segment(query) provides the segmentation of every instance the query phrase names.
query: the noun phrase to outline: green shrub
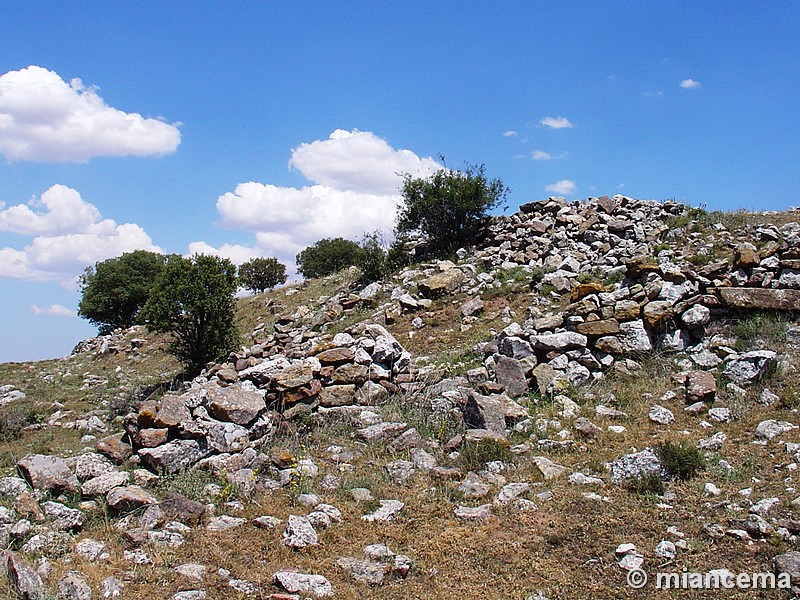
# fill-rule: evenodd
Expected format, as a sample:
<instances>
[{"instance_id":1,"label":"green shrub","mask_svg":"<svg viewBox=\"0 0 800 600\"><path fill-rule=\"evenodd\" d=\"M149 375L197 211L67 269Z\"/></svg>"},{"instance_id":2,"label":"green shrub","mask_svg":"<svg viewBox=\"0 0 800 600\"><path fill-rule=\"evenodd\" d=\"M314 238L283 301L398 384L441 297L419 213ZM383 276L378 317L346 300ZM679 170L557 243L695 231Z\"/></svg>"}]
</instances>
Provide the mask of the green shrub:
<instances>
[{"instance_id":1,"label":"green shrub","mask_svg":"<svg viewBox=\"0 0 800 600\"><path fill-rule=\"evenodd\" d=\"M684 481L692 478L705 467L705 462L703 453L690 443L685 441L675 442L667 441L657 445L655 451L668 473L676 479Z\"/></svg>"},{"instance_id":2,"label":"green shrub","mask_svg":"<svg viewBox=\"0 0 800 600\"><path fill-rule=\"evenodd\" d=\"M486 463L495 461L510 462L513 460L513 455L508 444L503 442L490 439L484 439L477 442L466 442L459 451L459 463L464 470L471 471L477 471L483 469Z\"/></svg>"},{"instance_id":3,"label":"green shrub","mask_svg":"<svg viewBox=\"0 0 800 600\"><path fill-rule=\"evenodd\" d=\"M149 298L152 287L165 265L166 257L160 254L143 250L138 250L99 262L92 267L87 267L79 279L82 296L78 308L78 315L97 325L101 334L107 334L117 328L126 328L141 322L140 311Z\"/></svg>"},{"instance_id":4,"label":"green shrub","mask_svg":"<svg viewBox=\"0 0 800 600\"><path fill-rule=\"evenodd\" d=\"M418 231L427 236L427 251L436 256L450 256L459 248L474 244L486 218L492 210L501 205L509 191L500 179L487 180L484 165L477 166L469 165L462 171L451 170L445 167L426 178L415 178L406 172L402 189L402 201L397 218L397 232L401 234Z\"/></svg>"},{"instance_id":5,"label":"green shrub","mask_svg":"<svg viewBox=\"0 0 800 600\"><path fill-rule=\"evenodd\" d=\"M307 279L327 276L359 263L363 251L356 242L339 237L340 238L324 238L300 252L296 257L298 272Z\"/></svg>"},{"instance_id":6,"label":"green shrub","mask_svg":"<svg viewBox=\"0 0 800 600\"><path fill-rule=\"evenodd\" d=\"M10 404L0 408L0 441L12 441L20 438L25 427L34 424L41 423L44 416L29 406L18 404Z\"/></svg>"},{"instance_id":7,"label":"green shrub","mask_svg":"<svg viewBox=\"0 0 800 600\"><path fill-rule=\"evenodd\" d=\"M651 495L656 496L662 496L665 492L665 486L663 481L658 473L649 473L647 474L625 480L624 487L630 492L638 495L647 496Z\"/></svg>"},{"instance_id":8,"label":"green shrub","mask_svg":"<svg viewBox=\"0 0 800 600\"><path fill-rule=\"evenodd\" d=\"M362 238L360 256L358 263L361 269L361 280L364 282L370 282L383 280L390 273L390 265L387 251L384 249L381 236L377 231L370 234L367 234Z\"/></svg>"},{"instance_id":9,"label":"green shrub","mask_svg":"<svg viewBox=\"0 0 800 600\"><path fill-rule=\"evenodd\" d=\"M280 284L285 283L287 279L286 266L278 261L276 258L269 258L259 257L246 262L239 266L238 271L238 277L241 285L255 293L260 294L267 290L271 289Z\"/></svg>"},{"instance_id":10,"label":"green shrub","mask_svg":"<svg viewBox=\"0 0 800 600\"><path fill-rule=\"evenodd\" d=\"M763 339L772 343L781 343L785 340L788 318L783 314L764 311L762 312L743 312L734 316L730 323L731 332L738 338L737 343L741 351L752 349L752 342L758 339Z\"/></svg>"},{"instance_id":11,"label":"green shrub","mask_svg":"<svg viewBox=\"0 0 800 600\"><path fill-rule=\"evenodd\" d=\"M206 500L205 486L211 483L219 484L219 480L207 471L197 469L193 470L186 470L171 474L163 473L155 485L155 490L158 496L162 496L170 491L176 492L192 500L203 502Z\"/></svg>"},{"instance_id":12,"label":"green shrub","mask_svg":"<svg viewBox=\"0 0 800 600\"><path fill-rule=\"evenodd\" d=\"M172 333L175 339L170 350L191 369L199 369L208 362L222 357L237 347L239 339L234 323L235 309L234 295L237 289L236 267L227 259L213 256L198 255L188 258L175 255L169 257L166 265L154 286L143 312L148 326L155 331Z\"/></svg>"}]
</instances>

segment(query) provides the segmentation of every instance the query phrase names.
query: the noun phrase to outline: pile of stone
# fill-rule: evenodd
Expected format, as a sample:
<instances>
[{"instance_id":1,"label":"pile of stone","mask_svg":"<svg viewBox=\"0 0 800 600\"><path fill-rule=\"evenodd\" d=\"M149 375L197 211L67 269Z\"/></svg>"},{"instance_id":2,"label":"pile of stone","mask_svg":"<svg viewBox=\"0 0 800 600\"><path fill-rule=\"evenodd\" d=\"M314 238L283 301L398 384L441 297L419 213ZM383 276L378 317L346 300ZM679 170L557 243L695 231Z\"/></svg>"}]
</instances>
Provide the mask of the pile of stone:
<instances>
[{"instance_id":1,"label":"pile of stone","mask_svg":"<svg viewBox=\"0 0 800 600\"><path fill-rule=\"evenodd\" d=\"M679 203L638 200L618 195L613 197L590 198L585 201L569 203L566 199L557 197L521 205L518 212L513 215L494 219L488 229L489 234L473 258L491 270L521 266L543 269L546 283L553 285L558 292L569 292L578 276L583 273L597 273L605 277L624 270L626 261L636 256L649 254L653 245L662 239L669 229L668 218L683 214L687 207Z\"/></svg>"},{"instance_id":2,"label":"pile of stone","mask_svg":"<svg viewBox=\"0 0 800 600\"><path fill-rule=\"evenodd\" d=\"M72 350L71 355L90 354L102 355L123 353L134 357L145 344L146 340L143 336L147 330L142 326L134 326L127 329L117 329L110 334L102 335L80 341Z\"/></svg>"},{"instance_id":3,"label":"pile of stone","mask_svg":"<svg viewBox=\"0 0 800 600\"><path fill-rule=\"evenodd\" d=\"M158 400L147 400L125 418L125 433L99 440L98 449L116 461L125 461L134 453L140 462L154 472L179 472L213 456L240 456L238 469L254 469L255 454L241 454L248 449L258 449L266 444L283 421L305 414L338 415L345 417L361 412L365 406L378 404L402 386L413 383L409 371L411 356L383 326L375 324L361 324L344 333L328 336L315 336L302 345L309 354L293 358L274 350L281 341L256 345L234 357L232 361L215 367L193 381L190 388L182 394L168 394Z\"/></svg>"}]
</instances>

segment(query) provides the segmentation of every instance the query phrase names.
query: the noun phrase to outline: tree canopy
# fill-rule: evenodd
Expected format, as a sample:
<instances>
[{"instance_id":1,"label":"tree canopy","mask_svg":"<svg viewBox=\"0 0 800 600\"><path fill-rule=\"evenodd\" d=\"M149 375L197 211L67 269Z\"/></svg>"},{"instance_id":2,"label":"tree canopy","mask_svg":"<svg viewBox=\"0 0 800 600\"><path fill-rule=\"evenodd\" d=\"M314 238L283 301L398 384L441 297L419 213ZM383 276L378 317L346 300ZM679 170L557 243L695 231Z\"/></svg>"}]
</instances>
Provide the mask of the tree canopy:
<instances>
[{"instance_id":1,"label":"tree canopy","mask_svg":"<svg viewBox=\"0 0 800 600\"><path fill-rule=\"evenodd\" d=\"M269 258L259 257L246 262L240 265L238 269L238 276L241 285L253 292L259 294L280 284L285 283L287 279L286 266L280 262L275 258Z\"/></svg>"},{"instance_id":2,"label":"tree canopy","mask_svg":"<svg viewBox=\"0 0 800 600\"><path fill-rule=\"evenodd\" d=\"M330 275L350 266L357 265L361 257L361 248L356 242L339 237L337 238L325 238L306 248L296 256L298 271L307 279Z\"/></svg>"},{"instance_id":3,"label":"tree canopy","mask_svg":"<svg viewBox=\"0 0 800 600\"><path fill-rule=\"evenodd\" d=\"M397 216L396 229L398 234L418 231L426 235L429 253L435 255L449 255L459 248L473 244L479 235L484 219L506 199L509 190L500 179L487 180L484 166L467 165L464 171L459 171L443 168L426 178L417 178L405 173L402 191L402 204Z\"/></svg>"},{"instance_id":4,"label":"tree canopy","mask_svg":"<svg viewBox=\"0 0 800 600\"><path fill-rule=\"evenodd\" d=\"M78 308L78 315L97 325L101 334L106 334L117 328L126 328L141 322L139 312L147 301L154 283L163 269L167 257L163 255L143 250L136 250L117 257L104 260L86 268L79 280L82 295Z\"/></svg>"},{"instance_id":5,"label":"tree canopy","mask_svg":"<svg viewBox=\"0 0 800 600\"><path fill-rule=\"evenodd\" d=\"M174 337L172 352L192 369L200 369L208 362L218 359L235 349L239 341L234 322L235 312L235 293L237 289L236 267L227 259L214 256L195 255L190 258L172 255L168 259L162 272L155 284L142 313L149 327L155 331L170 332Z\"/></svg>"}]
</instances>

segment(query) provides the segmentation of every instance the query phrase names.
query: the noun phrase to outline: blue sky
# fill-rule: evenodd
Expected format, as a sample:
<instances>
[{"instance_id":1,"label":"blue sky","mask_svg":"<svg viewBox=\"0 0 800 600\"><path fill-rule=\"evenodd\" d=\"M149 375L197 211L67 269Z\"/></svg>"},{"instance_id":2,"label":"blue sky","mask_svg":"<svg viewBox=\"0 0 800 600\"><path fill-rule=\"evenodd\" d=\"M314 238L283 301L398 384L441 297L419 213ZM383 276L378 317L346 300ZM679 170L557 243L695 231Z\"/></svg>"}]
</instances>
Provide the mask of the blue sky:
<instances>
[{"instance_id":1,"label":"blue sky","mask_svg":"<svg viewBox=\"0 0 800 600\"><path fill-rule=\"evenodd\" d=\"M800 2L235 2L45 2L8 0L0 10L0 242L0 361L36 359L66 355L77 341L96 330L73 314L80 296L73 281L85 265L139 247L179 253L219 252L239 262L256 255L277 256L293 269L295 252L320 238L390 228L397 199L398 171L424 175L435 169L440 153L451 167L484 162L489 176L501 178L511 189L509 212L524 202L560 194L572 199L619 193L642 198L677 199L714 208L784 209L800 203Z\"/></svg>"}]
</instances>

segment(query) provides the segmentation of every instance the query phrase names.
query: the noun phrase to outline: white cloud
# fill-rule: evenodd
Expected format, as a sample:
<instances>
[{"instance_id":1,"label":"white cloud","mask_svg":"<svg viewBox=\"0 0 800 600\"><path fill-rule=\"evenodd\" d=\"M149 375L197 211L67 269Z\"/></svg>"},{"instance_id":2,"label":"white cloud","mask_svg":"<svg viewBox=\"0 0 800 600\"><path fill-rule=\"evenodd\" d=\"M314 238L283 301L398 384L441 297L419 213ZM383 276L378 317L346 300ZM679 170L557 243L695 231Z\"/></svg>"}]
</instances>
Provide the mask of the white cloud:
<instances>
[{"instance_id":1,"label":"white cloud","mask_svg":"<svg viewBox=\"0 0 800 600\"><path fill-rule=\"evenodd\" d=\"M505 137L515 137L518 135L517 131L511 130L510 130L503 132L502 136L503 135Z\"/></svg>"},{"instance_id":2,"label":"white cloud","mask_svg":"<svg viewBox=\"0 0 800 600\"><path fill-rule=\"evenodd\" d=\"M297 169L309 180L340 191L351 190L369 194L397 194L402 184L401 173L409 173L413 176L427 176L441 167L431 158L420 158L410 150L395 150L383 139L370 132L363 132L355 129L351 131L336 129L327 139L302 144L293 150L289 165Z\"/></svg>"},{"instance_id":3,"label":"white cloud","mask_svg":"<svg viewBox=\"0 0 800 600\"><path fill-rule=\"evenodd\" d=\"M576 191L577 187L574 181L564 179L549 185L545 187L545 191L551 192L562 195L570 195Z\"/></svg>"},{"instance_id":4,"label":"white cloud","mask_svg":"<svg viewBox=\"0 0 800 600\"><path fill-rule=\"evenodd\" d=\"M241 245L223 244L219 249L212 246L203 241L189 243L189 254L201 254L217 256L231 260L237 266L252 259L262 256L258 249Z\"/></svg>"},{"instance_id":5,"label":"white cloud","mask_svg":"<svg viewBox=\"0 0 800 600\"><path fill-rule=\"evenodd\" d=\"M365 233L380 230L388 233L393 230L399 202L402 179L397 173L408 172L415 176L427 176L443 167L430 158L420 158L409 150L395 150L384 140L370 132L336 130L326 139L300 145L292 154L290 165L300 170L314 184L300 188L281 187L266 183L252 182L242 183L218 198L219 226L255 232L255 245L251 248L244 246L214 248L203 242L195 242L190 248L203 248L208 253L218 253L232 257L257 256L274 256L286 264L290 271L294 268L296 254L322 238L342 237L357 240Z\"/></svg>"},{"instance_id":6,"label":"white cloud","mask_svg":"<svg viewBox=\"0 0 800 600\"><path fill-rule=\"evenodd\" d=\"M542 119L539 123L544 126L555 129L572 128L575 126L570 120L563 116L553 117L549 116Z\"/></svg>"},{"instance_id":7,"label":"white cloud","mask_svg":"<svg viewBox=\"0 0 800 600\"><path fill-rule=\"evenodd\" d=\"M0 153L11 161L54 162L85 162L97 156L140 156L169 154L175 151L180 142L181 134L176 126L155 118L146 118L137 113L127 113L107 105L93 87L85 87L79 78L66 83L56 72L34 65L17 71L10 71L0 76Z\"/></svg>"},{"instance_id":8,"label":"white cloud","mask_svg":"<svg viewBox=\"0 0 800 600\"><path fill-rule=\"evenodd\" d=\"M53 304L49 306L41 307L33 303L30 307L30 312L35 315L40 316L74 317L76 317L75 311L58 304Z\"/></svg>"},{"instance_id":9,"label":"white cloud","mask_svg":"<svg viewBox=\"0 0 800 600\"><path fill-rule=\"evenodd\" d=\"M536 150L531 153L531 159L539 161L544 161L553 159L553 156L549 153L542 150Z\"/></svg>"},{"instance_id":10,"label":"white cloud","mask_svg":"<svg viewBox=\"0 0 800 600\"><path fill-rule=\"evenodd\" d=\"M77 191L66 186L56 184L41 195L40 199L31 200L28 205L20 204L0 211L0 231L7 231L18 234L31 235L47 233L52 234L81 231L96 223L100 220L100 214L96 207L84 201ZM34 211L30 207L36 208L45 207L45 211ZM0 210L4 205L0 203Z\"/></svg>"},{"instance_id":11,"label":"white cloud","mask_svg":"<svg viewBox=\"0 0 800 600\"><path fill-rule=\"evenodd\" d=\"M679 84L681 88L686 89L696 89L701 87L701 83L695 80L690 78L682 80Z\"/></svg>"},{"instance_id":12,"label":"white cloud","mask_svg":"<svg viewBox=\"0 0 800 600\"><path fill-rule=\"evenodd\" d=\"M95 206L85 202L75 190L57 184L42 194L40 201L33 201L34 206L43 205L49 210L39 214L32 213L30 225L26 228L19 219L27 207L19 205L0 212L0 228L22 234L35 235L23 249L7 247L0 248L0 277L5 277L35 281L55 281L68 288L74 288L76 280L86 267L99 261L138 249L162 252L161 248L153 244L149 235L138 225L129 223L119 225L111 219L103 219ZM72 219L65 213L65 208L73 207L80 218Z\"/></svg>"}]
</instances>

